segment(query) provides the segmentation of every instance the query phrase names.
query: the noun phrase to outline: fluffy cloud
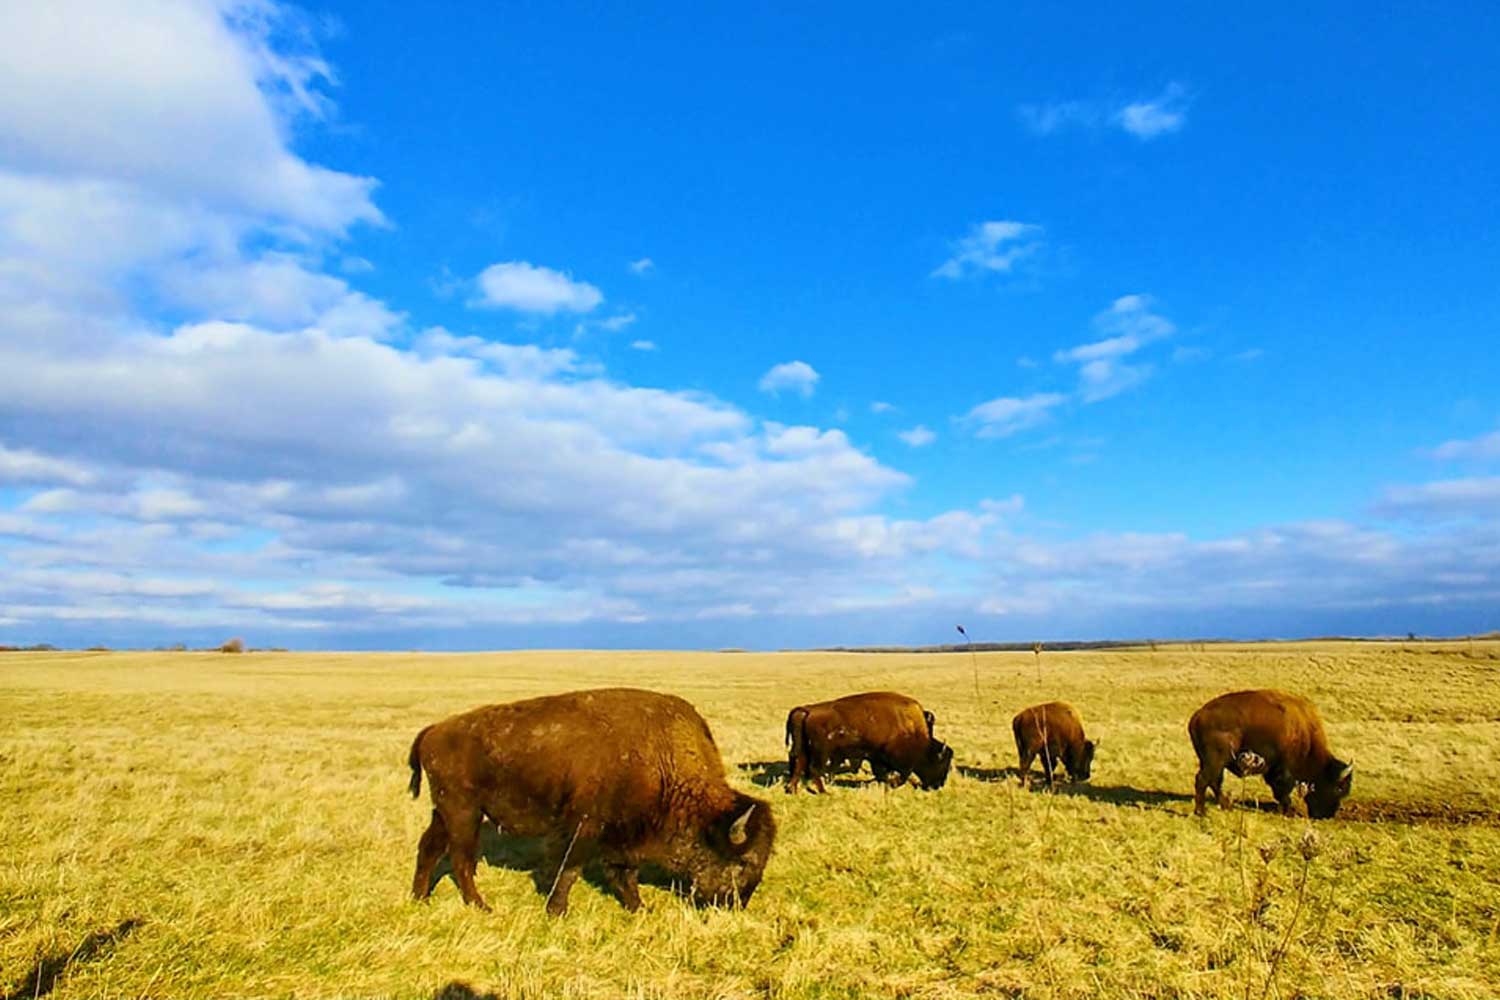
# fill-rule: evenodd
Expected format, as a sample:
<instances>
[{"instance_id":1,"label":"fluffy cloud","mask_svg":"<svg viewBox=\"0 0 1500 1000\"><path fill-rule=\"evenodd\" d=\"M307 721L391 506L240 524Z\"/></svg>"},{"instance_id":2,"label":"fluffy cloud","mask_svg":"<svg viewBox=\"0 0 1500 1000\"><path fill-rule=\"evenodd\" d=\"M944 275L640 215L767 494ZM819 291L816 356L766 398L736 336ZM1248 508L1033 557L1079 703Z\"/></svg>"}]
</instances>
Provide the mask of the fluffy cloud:
<instances>
[{"instance_id":1,"label":"fluffy cloud","mask_svg":"<svg viewBox=\"0 0 1500 1000\"><path fill-rule=\"evenodd\" d=\"M587 313L603 302L603 296L598 288L586 282L576 281L564 273L546 267L536 266L524 261L498 263L487 267L477 278L479 295L472 303L479 306L545 314L561 312Z\"/></svg>"},{"instance_id":2,"label":"fluffy cloud","mask_svg":"<svg viewBox=\"0 0 1500 1000\"><path fill-rule=\"evenodd\" d=\"M793 392L806 398L812 395L820 378L819 373L805 362L797 360L774 365L759 379L758 388L763 392L778 396L783 391Z\"/></svg>"},{"instance_id":3,"label":"fluffy cloud","mask_svg":"<svg viewBox=\"0 0 1500 1000\"><path fill-rule=\"evenodd\" d=\"M15 485L34 483L59 483L71 486L86 486L93 482L95 477L90 470L76 463L28 450L18 450L7 448L0 441L0 484Z\"/></svg>"},{"instance_id":4,"label":"fluffy cloud","mask_svg":"<svg viewBox=\"0 0 1500 1000\"><path fill-rule=\"evenodd\" d=\"M327 66L313 55L273 51L269 38L293 15L268 3L228 3L158 0L143 7L84 0L53 0L45 4L0 4L0 153L9 169L74 185L85 178L108 178L117 196L147 203L159 198L277 220L304 233L342 233L357 222L378 222L382 217L369 198L375 182L306 163L286 147L284 123L288 115L320 116L327 106L317 87L331 78Z\"/></svg>"},{"instance_id":5,"label":"fluffy cloud","mask_svg":"<svg viewBox=\"0 0 1500 1000\"><path fill-rule=\"evenodd\" d=\"M1464 460L1468 461L1500 459L1500 430L1469 439L1457 439L1444 442L1432 451L1432 456L1438 460L1453 461Z\"/></svg>"},{"instance_id":6,"label":"fluffy cloud","mask_svg":"<svg viewBox=\"0 0 1500 1000\"><path fill-rule=\"evenodd\" d=\"M898 432L897 436L908 445L915 448L925 447L933 443L936 439L937 435L928 428L922 425L918 425L907 430Z\"/></svg>"},{"instance_id":7,"label":"fluffy cloud","mask_svg":"<svg viewBox=\"0 0 1500 1000\"><path fill-rule=\"evenodd\" d=\"M1153 370L1150 364L1128 364L1124 359L1136 353L1149 344L1173 335L1175 328L1170 321L1154 312L1152 299L1144 295L1127 295L1119 298L1094 318L1094 328L1106 337L1054 353L1054 361L1078 365L1079 398L1086 403L1096 402L1119 394L1145 381Z\"/></svg>"},{"instance_id":8,"label":"fluffy cloud","mask_svg":"<svg viewBox=\"0 0 1500 1000\"><path fill-rule=\"evenodd\" d=\"M977 405L961 418L961 422L974 428L977 436L992 438L1007 437L1019 431L1044 422L1056 408L1065 403L1068 397L1057 393L1040 393L1024 397L1000 397Z\"/></svg>"},{"instance_id":9,"label":"fluffy cloud","mask_svg":"<svg viewBox=\"0 0 1500 1000\"><path fill-rule=\"evenodd\" d=\"M629 270L634 274L639 275L644 275L655 269L654 261L648 257L644 257L631 262L627 265Z\"/></svg>"},{"instance_id":10,"label":"fluffy cloud","mask_svg":"<svg viewBox=\"0 0 1500 1000\"><path fill-rule=\"evenodd\" d=\"M1185 89L1178 84L1172 83L1155 99L1131 102L1120 109L1113 118L1120 128L1142 140L1146 140L1180 130L1185 123L1187 98Z\"/></svg>"},{"instance_id":11,"label":"fluffy cloud","mask_svg":"<svg viewBox=\"0 0 1500 1000\"><path fill-rule=\"evenodd\" d=\"M953 244L953 256L933 270L932 276L957 279L970 275L992 272L1008 273L1022 260L1035 254L1041 246L1041 226L1011 221L987 221L975 225L968 235Z\"/></svg>"},{"instance_id":12,"label":"fluffy cloud","mask_svg":"<svg viewBox=\"0 0 1500 1000\"><path fill-rule=\"evenodd\" d=\"M1069 129L1099 130L1108 127L1117 128L1144 141L1180 130L1186 124L1189 96L1186 88L1175 82L1170 84L1157 96L1123 103L1104 101L1059 101L1040 104L1022 104L1017 109L1018 117L1026 128L1038 135L1048 135Z\"/></svg>"},{"instance_id":13,"label":"fluffy cloud","mask_svg":"<svg viewBox=\"0 0 1500 1000\"><path fill-rule=\"evenodd\" d=\"M1394 516L1441 519L1474 517L1491 520L1500 519L1500 477L1491 476L1442 480L1418 485L1393 486L1387 489L1377 505L1378 512Z\"/></svg>"}]
</instances>

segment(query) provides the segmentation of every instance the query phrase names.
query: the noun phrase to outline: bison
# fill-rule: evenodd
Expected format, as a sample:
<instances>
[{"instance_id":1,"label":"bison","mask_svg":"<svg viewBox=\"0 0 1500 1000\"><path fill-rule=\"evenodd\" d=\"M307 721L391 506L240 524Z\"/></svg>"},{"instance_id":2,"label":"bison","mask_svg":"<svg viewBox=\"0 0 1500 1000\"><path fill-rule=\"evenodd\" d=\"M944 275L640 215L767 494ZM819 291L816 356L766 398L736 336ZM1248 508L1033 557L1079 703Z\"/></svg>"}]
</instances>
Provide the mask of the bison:
<instances>
[{"instance_id":1,"label":"bison","mask_svg":"<svg viewBox=\"0 0 1500 1000\"><path fill-rule=\"evenodd\" d=\"M486 815L505 833L545 838L547 872L557 872L545 904L549 915L565 914L570 890L587 861L600 858L606 879L628 911L639 908L638 867L647 860L688 878L687 894L698 904L746 904L759 884L772 849L776 829L769 805L728 786L720 754L705 720L682 698L643 690L601 688L478 708L426 727L416 737L410 749L410 792L417 797L425 770L434 808L418 847L412 895L423 900L431 893L434 867L447 852L464 902L488 910L474 883L480 826Z\"/></svg>"},{"instance_id":2,"label":"bison","mask_svg":"<svg viewBox=\"0 0 1500 1000\"><path fill-rule=\"evenodd\" d=\"M794 708L788 714L785 733L789 754L787 793L794 793L804 777L825 793L824 775L849 764L857 770L861 762L868 759L877 781L901 784L914 772L925 789L939 789L947 779L954 751L933 735L934 716L909 697L892 692L872 692Z\"/></svg>"},{"instance_id":3,"label":"bison","mask_svg":"<svg viewBox=\"0 0 1500 1000\"><path fill-rule=\"evenodd\" d=\"M1187 726L1199 763L1195 782L1194 815L1205 815L1205 790L1212 789L1222 808L1231 804L1221 787L1225 768L1240 778L1261 772L1284 813L1292 813L1292 793L1299 784L1307 786L1305 800L1309 816L1316 819L1331 818L1351 789L1354 766L1331 755L1320 716L1314 706L1302 697L1277 690L1261 689L1225 694L1211 700L1194 713Z\"/></svg>"},{"instance_id":4,"label":"bison","mask_svg":"<svg viewBox=\"0 0 1500 1000\"><path fill-rule=\"evenodd\" d=\"M1086 738L1081 717L1074 707L1065 702L1055 701L1026 708L1014 717L1012 727L1019 760L1020 781L1023 786L1028 785L1032 761L1039 757L1046 783L1051 787L1056 764L1062 763L1072 781L1088 781L1097 744Z\"/></svg>"}]
</instances>

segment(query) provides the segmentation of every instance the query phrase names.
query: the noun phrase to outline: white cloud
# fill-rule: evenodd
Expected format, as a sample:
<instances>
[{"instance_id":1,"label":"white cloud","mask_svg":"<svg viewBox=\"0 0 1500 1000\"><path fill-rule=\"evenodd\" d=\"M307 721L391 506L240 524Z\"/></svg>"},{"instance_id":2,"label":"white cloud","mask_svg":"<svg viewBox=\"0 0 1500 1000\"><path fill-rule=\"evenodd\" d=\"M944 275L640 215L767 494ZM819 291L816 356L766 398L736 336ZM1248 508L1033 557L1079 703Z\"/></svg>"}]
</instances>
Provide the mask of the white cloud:
<instances>
[{"instance_id":1,"label":"white cloud","mask_svg":"<svg viewBox=\"0 0 1500 1000\"><path fill-rule=\"evenodd\" d=\"M481 360L491 365L494 370L510 377L530 381L543 380L563 374L597 373L597 369L582 362L574 350L563 348L544 348L536 345L499 342L472 336L467 337L457 336L440 327L433 327L422 332L413 345L416 352L427 358L441 358L447 356L464 356Z\"/></svg>"},{"instance_id":2,"label":"white cloud","mask_svg":"<svg viewBox=\"0 0 1500 1000\"><path fill-rule=\"evenodd\" d=\"M1028 129L1040 135L1048 135L1068 127L1094 127L1100 124L1104 116L1102 108L1094 103L1079 101L1062 101L1043 104L1022 104L1017 109L1017 114Z\"/></svg>"},{"instance_id":3,"label":"white cloud","mask_svg":"<svg viewBox=\"0 0 1500 1000\"><path fill-rule=\"evenodd\" d=\"M1500 521L1500 477L1470 477L1429 482L1424 484L1388 487L1377 505L1377 511L1392 516L1441 519L1475 517Z\"/></svg>"},{"instance_id":4,"label":"white cloud","mask_svg":"<svg viewBox=\"0 0 1500 1000\"><path fill-rule=\"evenodd\" d=\"M1500 430L1470 439L1456 439L1445 442L1433 450L1432 456L1440 460L1479 460L1500 459Z\"/></svg>"},{"instance_id":5,"label":"white cloud","mask_svg":"<svg viewBox=\"0 0 1500 1000\"><path fill-rule=\"evenodd\" d=\"M1180 130L1185 123L1187 99L1186 91L1180 84L1172 83L1154 99L1129 103L1117 112L1114 119L1121 128L1140 139L1146 140Z\"/></svg>"},{"instance_id":6,"label":"white cloud","mask_svg":"<svg viewBox=\"0 0 1500 1000\"><path fill-rule=\"evenodd\" d=\"M354 223L383 221L370 198L375 182L306 163L285 146L287 114L322 115L328 104L317 88L331 79L326 66L312 54L274 53L269 34L291 14L268 3L234 7L237 30L230 29L223 4L165 0L145 5L125 5L76 0L51 0L44 4L0 4L0 154L17 173L77 182L86 178L109 178L120 196L147 203L164 197L216 211L270 217L303 234L342 234Z\"/></svg>"},{"instance_id":7,"label":"white cloud","mask_svg":"<svg viewBox=\"0 0 1500 1000\"><path fill-rule=\"evenodd\" d=\"M1079 367L1079 395L1084 403L1097 402L1117 395L1146 381L1154 370L1152 365L1128 365L1113 359L1102 359L1085 363Z\"/></svg>"},{"instance_id":8,"label":"white cloud","mask_svg":"<svg viewBox=\"0 0 1500 1000\"><path fill-rule=\"evenodd\" d=\"M918 425L907 430L898 432L897 436L908 445L914 448L920 448L932 444L936 439L937 435L928 428L922 425Z\"/></svg>"},{"instance_id":9,"label":"white cloud","mask_svg":"<svg viewBox=\"0 0 1500 1000\"><path fill-rule=\"evenodd\" d=\"M631 342L631 348L638 351L650 352L659 350L658 346L654 341L643 339L639 339Z\"/></svg>"},{"instance_id":10,"label":"white cloud","mask_svg":"<svg viewBox=\"0 0 1500 1000\"><path fill-rule=\"evenodd\" d=\"M895 409L894 405L888 402L880 401L875 401L870 404L870 411L874 414L881 414L893 411Z\"/></svg>"},{"instance_id":11,"label":"white cloud","mask_svg":"<svg viewBox=\"0 0 1500 1000\"><path fill-rule=\"evenodd\" d=\"M637 275L643 275L655 269L654 261L648 257L644 257L628 263L628 268L631 272Z\"/></svg>"},{"instance_id":12,"label":"white cloud","mask_svg":"<svg viewBox=\"0 0 1500 1000\"><path fill-rule=\"evenodd\" d=\"M598 326L602 329L609 332L618 332L636 323L638 318L633 311L612 316L599 322Z\"/></svg>"},{"instance_id":13,"label":"white cloud","mask_svg":"<svg viewBox=\"0 0 1500 1000\"><path fill-rule=\"evenodd\" d=\"M476 278L480 295L472 304L487 307L512 309L518 311L551 314L561 311L583 313L591 311L604 300L598 288L586 282L576 281L564 273L542 266L535 266L525 261L500 262L488 267Z\"/></svg>"},{"instance_id":14,"label":"white cloud","mask_svg":"<svg viewBox=\"0 0 1500 1000\"><path fill-rule=\"evenodd\" d=\"M991 272L1008 273L1022 260L1035 254L1041 247L1041 226L1011 221L986 221L972 227L970 234L953 244L954 255L931 272L932 276L956 279L969 275Z\"/></svg>"},{"instance_id":15,"label":"white cloud","mask_svg":"<svg viewBox=\"0 0 1500 1000\"><path fill-rule=\"evenodd\" d=\"M1080 399L1087 403L1095 402L1114 396L1146 381L1154 368L1148 364L1131 364L1123 360L1148 345L1174 335L1175 327L1169 320L1153 311L1153 301L1148 295L1125 295L1115 300L1110 307L1094 317L1093 324L1096 330L1107 335L1102 339L1055 352L1053 361L1078 365Z\"/></svg>"},{"instance_id":16,"label":"white cloud","mask_svg":"<svg viewBox=\"0 0 1500 1000\"><path fill-rule=\"evenodd\" d=\"M1147 140L1178 131L1185 125L1190 98L1186 88L1176 82L1169 84L1158 96L1125 102L1073 100L1019 105L1016 114L1027 129L1038 135L1049 135L1070 129L1093 130L1115 127L1142 140Z\"/></svg>"},{"instance_id":17,"label":"white cloud","mask_svg":"<svg viewBox=\"0 0 1500 1000\"><path fill-rule=\"evenodd\" d=\"M77 463L24 449L10 449L0 442L0 484L10 485L31 484L65 484L75 486L87 486L96 480L95 474L87 468Z\"/></svg>"},{"instance_id":18,"label":"white cloud","mask_svg":"<svg viewBox=\"0 0 1500 1000\"><path fill-rule=\"evenodd\" d=\"M806 398L812 396L820 377L819 373L800 359L775 365L762 376L758 383L758 388L762 391L776 396L785 391L793 392Z\"/></svg>"},{"instance_id":19,"label":"white cloud","mask_svg":"<svg viewBox=\"0 0 1500 1000\"><path fill-rule=\"evenodd\" d=\"M974 428L979 437L993 438L1006 437L1017 432L1044 422L1056 408L1066 402L1067 396L1056 393L1041 393L1023 397L1001 397L976 405L960 421Z\"/></svg>"}]
</instances>

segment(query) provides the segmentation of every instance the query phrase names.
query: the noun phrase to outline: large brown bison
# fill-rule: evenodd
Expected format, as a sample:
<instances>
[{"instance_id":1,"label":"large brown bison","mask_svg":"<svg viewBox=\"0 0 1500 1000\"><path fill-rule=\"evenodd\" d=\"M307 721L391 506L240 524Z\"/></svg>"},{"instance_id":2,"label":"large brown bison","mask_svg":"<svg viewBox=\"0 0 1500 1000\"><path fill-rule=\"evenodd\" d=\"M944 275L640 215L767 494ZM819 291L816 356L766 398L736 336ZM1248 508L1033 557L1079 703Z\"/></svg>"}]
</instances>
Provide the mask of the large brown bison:
<instances>
[{"instance_id":1,"label":"large brown bison","mask_svg":"<svg viewBox=\"0 0 1500 1000\"><path fill-rule=\"evenodd\" d=\"M1222 808L1230 804L1222 788L1223 770L1242 777L1261 772L1283 811L1291 814L1293 790L1301 783L1307 787L1305 801L1310 818L1332 818L1352 786L1353 764L1335 758L1329 751L1322 722L1316 708L1304 698L1278 690L1262 689L1236 692L1214 698L1194 713L1187 727L1200 765L1195 780L1195 815L1205 815L1205 790L1212 789Z\"/></svg>"},{"instance_id":2,"label":"large brown bison","mask_svg":"<svg viewBox=\"0 0 1500 1000\"><path fill-rule=\"evenodd\" d=\"M1014 717L1012 727L1019 760L1020 781L1023 786L1028 784L1033 760L1039 758L1046 783L1052 786L1054 768L1062 763L1072 781L1088 781L1097 744L1086 738L1081 717L1074 707L1065 702L1055 701L1026 708Z\"/></svg>"},{"instance_id":3,"label":"large brown bison","mask_svg":"<svg viewBox=\"0 0 1500 1000\"><path fill-rule=\"evenodd\" d=\"M925 789L939 789L947 779L953 756L952 749L933 736L934 716L909 697L892 692L872 692L794 708L787 715L785 736L789 752L789 774L786 791L793 794L804 777L820 792L826 792L823 776L845 765L857 769L862 761L869 760L877 781L901 784L914 772Z\"/></svg>"},{"instance_id":4,"label":"large brown bison","mask_svg":"<svg viewBox=\"0 0 1500 1000\"><path fill-rule=\"evenodd\" d=\"M557 872L546 903L549 914L566 913L569 893L585 863L596 856L603 860L605 876L627 910L639 908L638 868L646 860L689 878L688 894L699 904L747 903L759 883L773 845L775 826L769 804L733 790L726 782L722 759L706 723L690 704L678 697L634 689L602 689L563 694L474 709L423 729L412 743L410 792L417 797L425 770L434 806L430 823L419 844L412 893L421 900L430 894L434 869L446 851L465 902L488 910L474 883L481 821L488 815L504 833L545 838L548 849L544 872Z\"/></svg>"}]
</instances>

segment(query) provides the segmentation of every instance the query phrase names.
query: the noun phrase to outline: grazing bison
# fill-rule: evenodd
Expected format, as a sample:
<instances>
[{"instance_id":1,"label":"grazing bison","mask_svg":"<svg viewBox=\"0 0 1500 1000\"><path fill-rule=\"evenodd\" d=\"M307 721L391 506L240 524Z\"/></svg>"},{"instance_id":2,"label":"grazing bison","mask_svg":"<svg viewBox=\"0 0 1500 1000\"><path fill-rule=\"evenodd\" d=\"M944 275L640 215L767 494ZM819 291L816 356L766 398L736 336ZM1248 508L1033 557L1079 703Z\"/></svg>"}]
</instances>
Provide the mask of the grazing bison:
<instances>
[{"instance_id":1,"label":"grazing bison","mask_svg":"<svg viewBox=\"0 0 1500 1000\"><path fill-rule=\"evenodd\" d=\"M1014 717L1012 727L1019 759L1020 782L1023 786L1028 785L1032 761L1039 756L1046 782L1050 786L1053 782L1053 772L1059 762L1063 764L1072 781L1089 780L1097 743L1086 739L1080 715L1069 703L1055 701L1026 708Z\"/></svg>"},{"instance_id":2,"label":"grazing bison","mask_svg":"<svg viewBox=\"0 0 1500 1000\"><path fill-rule=\"evenodd\" d=\"M793 794L804 777L825 793L824 775L848 765L857 770L862 761L869 760L877 781L901 784L914 772L925 789L939 789L946 781L952 762L953 750L933 736L934 716L909 697L891 692L873 692L793 708L786 720L786 740L789 750L789 775L786 791Z\"/></svg>"},{"instance_id":3,"label":"grazing bison","mask_svg":"<svg viewBox=\"0 0 1500 1000\"><path fill-rule=\"evenodd\" d=\"M776 828L768 804L733 790L726 782L722 760L706 722L684 699L643 690L602 688L473 709L423 729L412 743L410 791L417 797L425 770L434 806L430 824L419 843L412 894L421 900L430 894L434 869L446 851L465 903L488 909L474 882L481 820L488 815L504 833L546 838L547 861L542 873L557 872L545 907L553 916L566 912L570 890L587 860L599 856L609 883L629 911L639 908L638 867L647 860L690 878L689 894L698 904L746 904L759 883L772 848Z\"/></svg>"},{"instance_id":4,"label":"grazing bison","mask_svg":"<svg viewBox=\"0 0 1500 1000\"><path fill-rule=\"evenodd\" d=\"M1221 788L1224 769L1240 777L1262 773L1280 807L1290 815L1292 793L1299 783L1307 785L1306 802L1309 817L1321 819L1333 816L1352 785L1353 765L1335 758L1329 751L1323 725L1316 708L1304 698L1278 690L1265 689L1227 693L1208 702L1193 714L1187 727L1200 765L1195 782L1195 816L1205 814L1205 791L1211 788L1221 806L1228 808L1229 800Z\"/></svg>"}]
</instances>

